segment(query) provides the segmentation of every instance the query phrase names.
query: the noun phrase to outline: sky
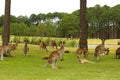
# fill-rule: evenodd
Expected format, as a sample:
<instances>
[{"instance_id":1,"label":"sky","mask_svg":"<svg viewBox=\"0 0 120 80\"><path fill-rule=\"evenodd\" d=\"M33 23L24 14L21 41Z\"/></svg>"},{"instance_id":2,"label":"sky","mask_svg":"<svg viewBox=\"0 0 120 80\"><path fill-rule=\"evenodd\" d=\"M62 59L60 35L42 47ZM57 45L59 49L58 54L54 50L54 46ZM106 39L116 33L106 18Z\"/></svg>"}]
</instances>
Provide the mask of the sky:
<instances>
[{"instance_id":1,"label":"sky","mask_svg":"<svg viewBox=\"0 0 120 80\"><path fill-rule=\"evenodd\" d=\"M74 11L79 9L80 7L80 0L11 0L11 15L18 16L22 15L25 16L31 16L29 15L34 14L44 13L46 14L50 12L52 13L55 12L61 12L72 13ZM120 0L87 0L87 7L93 7L97 4L101 5L102 6L107 5L111 7L116 6L114 5L120 4ZM0 16L4 14L5 0L0 0Z\"/></svg>"}]
</instances>

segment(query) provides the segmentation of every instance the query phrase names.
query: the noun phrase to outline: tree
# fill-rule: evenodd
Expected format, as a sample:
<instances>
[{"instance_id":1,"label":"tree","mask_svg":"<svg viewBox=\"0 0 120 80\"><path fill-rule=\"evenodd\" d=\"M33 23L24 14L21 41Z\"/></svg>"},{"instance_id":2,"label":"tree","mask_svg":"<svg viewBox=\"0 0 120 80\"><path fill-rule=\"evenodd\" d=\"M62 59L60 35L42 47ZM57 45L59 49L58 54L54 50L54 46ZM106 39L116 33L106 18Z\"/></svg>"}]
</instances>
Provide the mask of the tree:
<instances>
[{"instance_id":1,"label":"tree","mask_svg":"<svg viewBox=\"0 0 120 80\"><path fill-rule=\"evenodd\" d=\"M11 0L5 0L5 13L3 26L2 39L2 43L3 41L2 45L8 45L10 37L10 12Z\"/></svg>"},{"instance_id":2,"label":"tree","mask_svg":"<svg viewBox=\"0 0 120 80\"><path fill-rule=\"evenodd\" d=\"M30 16L31 24L38 25L38 21L37 16L36 14L31 14Z\"/></svg>"},{"instance_id":3,"label":"tree","mask_svg":"<svg viewBox=\"0 0 120 80\"><path fill-rule=\"evenodd\" d=\"M86 14L86 9L87 11L86 6L87 0L80 0L80 34L79 47L82 48L88 48L87 44L88 32L88 28Z\"/></svg>"},{"instance_id":4,"label":"tree","mask_svg":"<svg viewBox=\"0 0 120 80\"><path fill-rule=\"evenodd\" d=\"M59 23L59 26L58 26L61 36L66 37L68 38L72 36L75 37L76 37L79 30L79 20L78 16L77 16L73 14L67 14L65 15L64 15L62 19Z\"/></svg>"},{"instance_id":5,"label":"tree","mask_svg":"<svg viewBox=\"0 0 120 80\"><path fill-rule=\"evenodd\" d=\"M2 16L4 15L0 16L0 28L3 24L3 20L4 16Z\"/></svg>"}]
</instances>

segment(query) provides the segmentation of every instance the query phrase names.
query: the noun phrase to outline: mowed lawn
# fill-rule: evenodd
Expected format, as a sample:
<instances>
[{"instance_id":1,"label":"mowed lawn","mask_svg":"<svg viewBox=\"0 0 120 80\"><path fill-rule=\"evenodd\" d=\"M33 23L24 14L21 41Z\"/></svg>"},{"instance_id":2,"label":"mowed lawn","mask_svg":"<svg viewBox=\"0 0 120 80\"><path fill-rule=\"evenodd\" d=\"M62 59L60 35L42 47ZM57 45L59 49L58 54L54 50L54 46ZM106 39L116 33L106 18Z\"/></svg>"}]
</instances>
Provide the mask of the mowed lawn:
<instances>
[{"instance_id":1,"label":"mowed lawn","mask_svg":"<svg viewBox=\"0 0 120 80\"><path fill-rule=\"evenodd\" d=\"M110 54L105 56L101 57L99 61L97 61L93 59L94 47L93 48L89 48L89 57L86 59L95 62L94 64L89 63L81 64L77 62L77 58L76 57L75 52L77 48L73 47L65 47L65 49L70 51L70 53L65 53L64 56L64 61L58 61L57 66L62 68L58 69L52 69L50 64L48 68L47 68L44 66L47 61L42 59L45 56L49 54L56 49L52 49L51 47L48 47L49 52L43 51L41 52L38 46L39 45L34 45L28 44L28 45L30 49L29 54L28 56L24 56L22 50L23 44L19 44L17 49L16 51L11 53L14 57L8 58L6 58L5 56L4 61L0 61L0 80L120 80L120 60L115 59L115 51L118 46L111 46L110 49ZM112 40L110 43L116 44L115 41L117 40ZM94 39L88 42L92 44L94 41ZM99 41L95 41L98 43L99 45ZM108 41L107 43L109 43L109 40ZM95 42L94 44L96 44Z\"/></svg>"}]
</instances>

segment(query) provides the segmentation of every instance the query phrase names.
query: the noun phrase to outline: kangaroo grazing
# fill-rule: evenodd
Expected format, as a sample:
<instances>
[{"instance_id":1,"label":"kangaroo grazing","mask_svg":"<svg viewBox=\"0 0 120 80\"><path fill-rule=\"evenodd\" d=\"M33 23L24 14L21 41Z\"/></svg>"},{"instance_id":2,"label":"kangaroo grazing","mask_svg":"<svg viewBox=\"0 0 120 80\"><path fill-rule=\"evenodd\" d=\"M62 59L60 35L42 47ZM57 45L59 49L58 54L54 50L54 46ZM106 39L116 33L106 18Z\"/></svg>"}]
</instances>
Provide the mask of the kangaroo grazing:
<instances>
[{"instance_id":1,"label":"kangaroo grazing","mask_svg":"<svg viewBox=\"0 0 120 80\"><path fill-rule=\"evenodd\" d=\"M65 44L61 45L60 49L56 50L52 52L51 52L49 56L42 58L45 59L48 61L46 65L45 64L46 68L49 64L52 64L52 68L57 68L56 64L59 58L60 58L61 62L63 59L64 49L64 45Z\"/></svg>"},{"instance_id":2,"label":"kangaroo grazing","mask_svg":"<svg viewBox=\"0 0 120 80\"><path fill-rule=\"evenodd\" d=\"M120 59L120 48L119 46L116 50L116 59Z\"/></svg>"},{"instance_id":3,"label":"kangaroo grazing","mask_svg":"<svg viewBox=\"0 0 120 80\"><path fill-rule=\"evenodd\" d=\"M109 48L105 48L105 39L102 39L102 43L95 48L94 56L98 61L99 59L99 57L105 55L107 55L109 52Z\"/></svg>"},{"instance_id":4,"label":"kangaroo grazing","mask_svg":"<svg viewBox=\"0 0 120 80\"><path fill-rule=\"evenodd\" d=\"M53 40L51 40L49 44L51 44L49 45L53 47L52 48L56 47L57 50L57 43Z\"/></svg>"},{"instance_id":5,"label":"kangaroo grazing","mask_svg":"<svg viewBox=\"0 0 120 80\"><path fill-rule=\"evenodd\" d=\"M23 50L25 56L27 56L29 49L28 45L27 44L29 43L25 42Z\"/></svg>"},{"instance_id":6,"label":"kangaroo grazing","mask_svg":"<svg viewBox=\"0 0 120 80\"><path fill-rule=\"evenodd\" d=\"M48 51L46 46L47 46L45 42L43 41L39 41L39 46L42 52L44 50Z\"/></svg>"}]
</instances>

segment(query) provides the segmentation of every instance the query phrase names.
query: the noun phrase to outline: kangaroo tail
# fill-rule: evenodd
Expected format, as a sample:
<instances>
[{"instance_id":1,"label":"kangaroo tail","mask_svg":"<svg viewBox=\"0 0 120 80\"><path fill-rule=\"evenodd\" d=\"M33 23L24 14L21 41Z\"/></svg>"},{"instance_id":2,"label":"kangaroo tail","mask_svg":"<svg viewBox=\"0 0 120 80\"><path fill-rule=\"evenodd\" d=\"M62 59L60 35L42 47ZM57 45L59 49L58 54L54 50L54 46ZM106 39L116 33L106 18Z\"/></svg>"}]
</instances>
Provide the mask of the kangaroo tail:
<instances>
[{"instance_id":1,"label":"kangaroo tail","mask_svg":"<svg viewBox=\"0 0 120 80\"><path fill-rule=\"evenodd\" d=\"M94 64L94 62L86 60L87 59L79 59L79 62L84 63L90 63Z\"/></svg>"},{"instance_id":2,"label":"kangaroo tail","mask_svg":"<svg viewBox=\"0 0 120 80\"><path fill-rule=\"evenodd\" d=\"M85 59L84 61L88 63L92 63L92 64L96 62L89 61Z\"/></svg>"},{"instance_id":3,"label":"kangaroo tail","mask_svg":"<svg viewBox=\"0 0 120 80\"><path fill-rule=\"evenodd\" d=\"M69 53L71 52L67 50L65 51L63 52L65 53Z\"/></svg>"}]
</instances>

